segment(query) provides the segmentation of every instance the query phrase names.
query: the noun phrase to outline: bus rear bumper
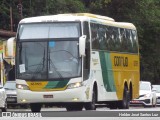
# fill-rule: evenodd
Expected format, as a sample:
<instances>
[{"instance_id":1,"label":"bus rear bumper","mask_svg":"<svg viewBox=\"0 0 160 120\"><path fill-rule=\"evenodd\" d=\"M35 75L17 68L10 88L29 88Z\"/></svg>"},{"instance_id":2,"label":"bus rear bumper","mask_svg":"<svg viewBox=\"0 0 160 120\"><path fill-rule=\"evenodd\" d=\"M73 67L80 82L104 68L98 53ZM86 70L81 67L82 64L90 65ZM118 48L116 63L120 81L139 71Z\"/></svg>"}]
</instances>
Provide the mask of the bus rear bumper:
<instances>
[{"instance_id":1,"label":"bus rear bumper","mask_svg":"<svg viewBox=\"0 0 160 120\"><path fill-rule=\"evenodd\" d=\"M89 102L89 99L86 98L90 98L86 95L88 95L85 90L85 87L84 86L82 87L71 89L67 89L63 91L49 91L41 92L26 90L17 89L17 102L20 103L25 103L23 104L28 103L59 103L76 102Z\"/></svg>"}]
</instances>

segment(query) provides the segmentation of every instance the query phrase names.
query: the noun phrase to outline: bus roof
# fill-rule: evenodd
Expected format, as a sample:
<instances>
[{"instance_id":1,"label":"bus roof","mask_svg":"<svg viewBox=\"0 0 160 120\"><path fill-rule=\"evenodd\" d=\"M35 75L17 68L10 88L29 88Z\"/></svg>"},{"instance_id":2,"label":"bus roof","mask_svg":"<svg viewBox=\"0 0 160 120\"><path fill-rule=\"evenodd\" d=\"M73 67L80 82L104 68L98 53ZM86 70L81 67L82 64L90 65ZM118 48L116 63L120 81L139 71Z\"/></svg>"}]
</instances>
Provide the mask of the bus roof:
<instances>
[{"instance_id":1,"label":"bus roof","mask_svg":"<svg viewBox=\"0 0 160 120\"><path fill-rule=\"evenodd\" d=\"M71 14L60 14L58 15L71 16L84 16L88 17L93 18L104 20L111 21L115 21L115 20L109 17L105 16L99 15L88 13L73 13Z\"/></svg>"},{"instance_id":2,"label":"bus roof","mask_svg":"<svg viewBox=\"0 0 160 120\"><path fill-rule=\"evenodd\" d=\"M55 15L41 16L35 17L25 18L20 21L20 23L28 23L45 22L56 22L63 21L61 22L70 21L89 21L95 23L104 24L110 26L118 27L123 28L133 29L136 30L136 28L132 23L122 22L115 22L115 20L109 17L99 15L88 13L73 13L69 14L59 14Z\"/></svg>"}]
</instances>

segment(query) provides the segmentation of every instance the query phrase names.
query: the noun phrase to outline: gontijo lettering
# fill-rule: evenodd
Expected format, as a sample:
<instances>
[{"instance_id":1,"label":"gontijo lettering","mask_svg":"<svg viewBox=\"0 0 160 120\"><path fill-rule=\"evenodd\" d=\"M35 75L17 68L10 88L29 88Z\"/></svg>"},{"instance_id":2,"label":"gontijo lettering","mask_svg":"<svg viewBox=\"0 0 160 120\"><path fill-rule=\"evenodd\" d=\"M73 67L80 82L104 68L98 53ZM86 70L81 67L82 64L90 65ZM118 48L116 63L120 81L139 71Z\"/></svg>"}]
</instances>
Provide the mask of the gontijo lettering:
<instances>
[{"instance_id":1,"label":"gontijo lettering","mask_svg":"<svg viewBox=\"0 0 160 120\"><path fill-rule=\"evenodd\" d=\"M118 56L114 56L114 66L119 66L128 67L128 57Z\"/></svg>"}]
</instances>

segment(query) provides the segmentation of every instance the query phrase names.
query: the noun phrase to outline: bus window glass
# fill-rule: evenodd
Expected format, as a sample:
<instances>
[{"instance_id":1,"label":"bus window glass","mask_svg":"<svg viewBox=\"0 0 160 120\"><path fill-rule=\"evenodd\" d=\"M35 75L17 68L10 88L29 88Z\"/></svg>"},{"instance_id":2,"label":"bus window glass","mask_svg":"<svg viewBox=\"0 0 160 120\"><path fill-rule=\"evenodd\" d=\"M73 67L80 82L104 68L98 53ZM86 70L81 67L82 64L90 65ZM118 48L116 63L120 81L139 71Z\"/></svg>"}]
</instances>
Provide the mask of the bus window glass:
<instances>
[{"instance_id":1,"label":"bus window glass","mask_svg":"<svg viewBox=\"0 0 160 120\"><path fill-rule=\"evenodd\" d=\"M89 42L90 35L89 34L89 27L88 22L84 22L83 25L83 31L85 36L86 34L86 41Z\"/></svg>"},{"instance_id":2,"label":"bus window glass","mask_svg":"<svg viewBox=\"0 0 160 120\"><path fill-rule=\"evenodd\" d=\"M51 23L53 24L49 23L47 23L43 24L45 23L38 24L34 23L36 24L22 24L20 27L19 36L21 40L24 39L35 39L42 38L40 39L47 38L75 38L80 36L80 30L79 23Z\"/></svg>"},{"instance_id":3,"label":"bus window glass","mask_svg":"<svg viewBox=\"0 0 160 120\"><path fill-rule=\"evenodd\" d=\"M115 44L114 52L115 51L119 51L120 49L120 36L119 38L120 35L119 30L120 29L115 27L113 31L114 38Z\"/></svg>"},{"instance_id":4,"label":"bus window glass","mask_svg":"<svg viewBox=\"0 0 160 120\"><path fill-rule=\"evenodd\" d=\"M20 31L19 32L20 34L19 35L20 39L27 39L42 38L48 38L49 25L47 24L24 24L20 26Z\"/></svg>"},{"instance_id":5,"label":"bus window glass","mask_svg":"<svg viewBox=\"0 0 160 120\"><path fill-rule=\"evenodd\" d=\"M79 25L78 23L54 23L56 24L52 24L50 25L49 38L64 38L79 37L80 36Z\"/></svg>"},{"instance_id":6,"label":"bus window glass","mask_svg":"<svg viewBox=\"0 0 160 120\"><path fill-rule=\"evenodd\" d=\"M46 67L47 61L47 42L22 42L24 43L19 43L18 48L19 59L18 57L17 60L17 64L19 64L17 71L17 74L18 78L27 79L32 79L30 78L39 79L47 79L47 71Z\"/></svg>"},{"instance_id":7,"label":"bus window glass","mask_svg":"<svg viewBox=\"0 0 160 120\"><path fill-rule=\"evenodd\" d=\"M125 29L121 28L120 30L121 38L121 52L127 52L128 48L127 50L127 44L126 33Z\"/></svg>"},{"instance_id":8,"label":"bus window glass","mask_svg":"<svg viewBox=\"0 0 160 120\"><path fill-rule=\"evenodd\" d=\"M128 29L126 29L126 36L127 44L128 52L133 52L133 43L131 37L130 30Z\"/></svg>"},{"instance_id":9,"label":"bus window glass","mask_svg":"<svg viewBox=\"0 0 160 120\"><path fill-rule=\"evenodd\" d=\"M49 45L49 59L48 63L49 79L62 78L68 78L80 76L81 70L81 64L80 60L78 56L78 49L77 45L78 41L53 41L49 43L51 44L54 43L54 45Z\"/></svg>"},{"instance_id":10,"label":"bus window glass","mask_svg":"<svg viewBox=\"0 0 160 120\"><path fill-rule=\"evenodd\" d=\"M92 48L95 49L99 49L100 47L99 46L99 42L98 37L99 39L98 33L98 29L99 25L97 24L91 23L91 34L92 38L91 36L92 40Z\"/></svg>"},{"instance_id":11,"label":"bus window glass","mask_svg":"<svg viewBox=\"0 0 160 120\"><path fill-rule=\"evenodd\" d=\"M107 48L111 51L114 51L115 49L115 42L114 29L113 27L108 27L109 32L108 36L109 34L108 39L108 47L110 48Z\"/></svg>"},{"instance_id":12,"label":"bus window glass","mask_svg":"<svg viewBox=\"0 0 160 120\"><path fill-rule=\"evenodd\" d=\"M105 26L101 25L98 26L100 26L98 30L99 42L101 51L102 50L106 50L107 49L106 42L106 31Z\"/></svg>"},{"instance_id":13,"label":"bus window glass","mask_svg":"<svg viewBox=\"0 0 160 120\"><path fill-rule=\"evenodd\" d=\"M135 30L132 30L132 34L133 46L133 52L136 53L138 52L138 44L136 32Z\"/></svg>"},{"instance_id":14,"label":"bus window glass","mask_svg":"<svg viewBox=\"0 0 160 120\"><path fill-rule=\"evenodd\" d=\"M19 65L17 70L17 74L18 78L23 79L48 79L59 79L76 77L81 75L81 60L78 56L78 48L77 46L78 40L76 41L60 41L40 42L23 42L19 43L18 48L18 52L19 56L17 59L17 64ZM48 54L47 52L48 50ZM47 58L48 56L48 60ZM48 67L47 66L48 63Z\"/></svg>"},{"instance_id":15,"label":"bus window glass","mask_svg":"<svg viewBox=\"0 0 160 120\"><path fill-rule=\"evenodd\" d=\"M89 76L90 64L90 37L89 30L89 26L88 22L85 21L83 24L83 29L84 35L88 36L86 38L86 51L85 49L86 55L84 56L83 69L84 67L83 74L83 79L86 80L87 80Z\"/></svg>"},{"instance_id":16,"label":"bus window glass","mask_svg":"<svg viewBox=\"0 0 160 120\"><path fill-rule=\"evenodd\" d=\"M106 43L106 47L108 51L109 49L109 41L110 37L109 32L109 27L107 25L105 30L106 32L106 37L105 39Z\"/></svg>"}]
</instances>

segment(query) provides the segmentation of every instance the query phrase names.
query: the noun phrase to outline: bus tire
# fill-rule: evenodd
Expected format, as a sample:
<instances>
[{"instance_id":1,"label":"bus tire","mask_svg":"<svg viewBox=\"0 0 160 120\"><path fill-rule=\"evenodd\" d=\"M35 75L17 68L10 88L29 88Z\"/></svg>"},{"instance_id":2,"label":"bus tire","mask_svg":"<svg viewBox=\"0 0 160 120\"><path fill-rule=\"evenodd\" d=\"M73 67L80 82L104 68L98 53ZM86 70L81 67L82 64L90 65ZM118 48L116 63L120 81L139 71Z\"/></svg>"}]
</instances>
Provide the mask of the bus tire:
<instances>
[{"instance_id":1,"label":"bus tire","mask_svg":"<svg viewBox=\"0 0 160 120\"><path fill-rule=\"evenodd\" d=\"M97 100L97 96L95 90L93 90L92 95L92 101L91 102L85 103L85 105L84 106L86 110L96 110L96 105L95 105Z\"/></svg>"},{"instance_id":2,"label":"bus tire","mask_svg":"<svg viewBox=\"0 0 160 120\"><path fill-rule=\"evenodd\" d=\"M40 112L41 110L42 105L40 104L39 104L34 103L30 104L31 111L34 112Z\"/></svg>"},{"instance_id":3,"label":"bus tire","mask_svg":"<svg viewBox=\"0 0 160 120\"><path fill-rule=\"evenodd\" d=\"M130 95L128 94L130 94L128 90L125 88L123 94L123 100L121 102L120 100L119 109L129 109L130 97Z\"/></svg>"},{"instance_id":4,"label":"bus tire","mask_svg":"<svg viewBox=\"0 0 160 120\"><path fill-rule=\"evenodd\" d=\"M83 104L79 103L74 103L72 104L73 103L66 105L66 110L69 111L82 111L83 107Z\"/></svg>"}]
</instances>

